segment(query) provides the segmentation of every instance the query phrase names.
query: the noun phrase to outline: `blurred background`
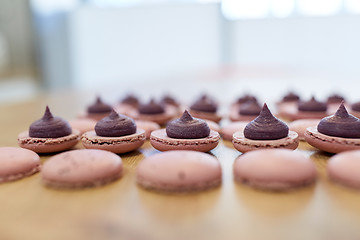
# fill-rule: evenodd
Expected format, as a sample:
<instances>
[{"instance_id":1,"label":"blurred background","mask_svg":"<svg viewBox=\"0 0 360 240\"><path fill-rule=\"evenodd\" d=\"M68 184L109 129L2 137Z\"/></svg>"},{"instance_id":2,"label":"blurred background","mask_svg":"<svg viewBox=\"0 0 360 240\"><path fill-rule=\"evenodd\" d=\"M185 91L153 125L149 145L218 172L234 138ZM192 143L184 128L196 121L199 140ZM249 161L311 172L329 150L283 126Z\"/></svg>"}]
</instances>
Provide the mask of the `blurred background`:
<instances>
[{"instance_id":1,"label":"blurred background","mask_svg":"<svg viewBox=\"0 0 360 240\"><path fill-rule=\"evenodd\" d=\"M360 34L360 0L168 0L0 0L0 103L28 99L41 93L52 93L57 91L94 92L111 92L118 97L127 91L147 95L150 88L155 90L151 94L169 91L179 96L185 92L191 94L208 91L219 98L231 98L244 92L265 93L274 99L290 89L310 95L315 93L321 97L334 92L343 93L358 101L356 84L359 80Z\"/></svg>"}]
</instances>

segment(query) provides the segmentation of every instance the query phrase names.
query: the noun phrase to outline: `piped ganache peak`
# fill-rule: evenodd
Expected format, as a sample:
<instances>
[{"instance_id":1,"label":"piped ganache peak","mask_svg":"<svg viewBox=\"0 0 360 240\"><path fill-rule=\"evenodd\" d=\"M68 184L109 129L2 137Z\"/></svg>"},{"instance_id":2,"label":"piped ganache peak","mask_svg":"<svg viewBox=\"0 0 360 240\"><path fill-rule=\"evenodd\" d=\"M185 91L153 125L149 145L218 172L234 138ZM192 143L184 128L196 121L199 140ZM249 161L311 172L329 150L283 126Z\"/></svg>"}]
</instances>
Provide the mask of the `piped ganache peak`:
<instances>
[{"instance_id":1,"label":"piped ganache peak","mask_svg":"<svg viewBox=\"0 0 360 240\"><path fill-rule=\"evenodd\" d=\"M122 102L120 103L129 105L134 106L138 106L139 102L138 98L135 96L131 94L128 94L128 95L120 101Z\"/></svg>"},{"instance_id":2,"label":"piped ganache peak","mask_svg":"<svg viewBox=\"0 0 360 240\"><path fill-rule=\"evenodd\" d=\"M296 149L299 143L298 135L296 132L290 131L288 127L285 123L274 117L268 108L265 103L258 117L246 125L243 131L238 131L233 134L232 142L235 148L241 152L246 152L258 149L277 148Z\"/></svg>"},{"instance_id":3,"label":"piped ganache peak","mask_svg":"<svg viewBox=\"0 0 360 240\"><path fill-rule=\"evenodd\" d=\"M106 114L111 112L112 111L112 107L110 105L106 104L102 101L100 97L97 97L96 100L96 102L92 105L88 107L87 112L90 114Z\"/></svg>"},{"instance_id":4,"label":"piped ganache peak","mask_svg":"<svg viewBox=\"0 0 360 240\"><path fill-rule=\"evenodd\" d=\"M202 97L193 103L190 107L190 111L191 115L197 118L209 120L213 121L217 123L223 118L221 116L217 114L218 106L218 105L215 100L212 99L206 95L203 95Z\"/></svg>"},{"instance_id":5,"label":"piped ganache peak","mask_svg":"<svg viewBox=\"0 0 360 240\"><path fill-rule=\"evenodd\" d=\"M289 92L289 93L285 95L282 99L282 102L295 102L300 100L300 99L299 95L298 95L293 92Z\"/></svg>"},{"instance_id":6,"label":"piped ganache peak","mask_svg":"<svg viewBox=\"0 0 360 240\"><path fill-rule=\"evenodd\" d=\"M334 115L327 117L323 118L317 126L307 128L307 129L304 135L307 142L311 145L321 150L332 153L337 153L350 150L355 150L360 149L360 119L357 118L348 113L343 102L337 111Z\"/></svg>"},{"instance_id":7,"label":"piped ganache peak","mask_svg":"<svg viewBox=\"0 0 360 240\"><path fill-rule=\"evenodd\" d=\"M120 115L115 111L113 109L109 116L106 117L97 122L95 126L95 131L98 136L109 137L119 137L136 133L136 125L134 120L124 115Z\"/></svg>"},{"instance_id":8,"label":"piped ganache peak","mask_svg":"<svg viewBox=\"0 0 360 240\"><path fill-rule=\"evenodd\" d=\"M239 113L240 115L253 116L255 115L256 116L260 114L261 108L261 107L257 101L258 100L250 100L242 105L239 109Z\"/></svg>"},{"instance_id":9,"label":"piped ganache peak","mask_svg":"<svg viewBox=\"0 0 360 240\"><path fill-rule=\"evenodd\" d=\"M317 101L314 96L308 101L304 102L300 102L298 105L298 109L299 111L314 112L326 112L327 108L327 104L326 103Z\"/></svg>"},{"instance_id":10,"label":"piped ganache peak","mask_svg":"<svg viewBox=\"0 0 360 240\"><path fill-rule=\"evenodd\" d=\"M330 136L348 138L360 138L360 119L349 114L348 113L343 103L342 103L337 111L334 115L327 117L323 118L320 122L317 127L318 132Z\"/></svg>"},{"instance_id":11,"label":"piped ganache peak","mask_svg":"<svg viewBox=\"0 0 360 240\"><path fill-rule=\"evenodd\" d=\"M149 103L145 104L140 104L138 110L140 114L150 114L148 115L157 114L161 114L165 112L165 109L163 105L159 103L158 103L153 99L151 99Z\"/></svg>"},{"instance_id":12,"label":"piped ganache peak","mask_svg":"<svg viewBox=\"0 0 360 240\"><path fill-rule=\"evenodd\" d=\"M47 106L44 114L42 118L32 123L29 128L29 131L26 131L19 134L18 139L18 143L20 147L32 150L38 153L46 153L57 152L69 149L75 145L79 141L80 137L80 132L77 130L72 130L69 123L65 120L59 117L53 116L48 106Z\"/></svg>"},{"instance_id":13,"label":"piped ganache peak","mask_svg":"<svg viewBox=\"0 0 360 240\"><path fill-rule=\"evenodd\" d=\"M210 133L210 129L206 121L200 119L194 118L185 110L185 111L182 116L178 119L172 121L167 124L166 131L167 136L171 138L184 139L195 139L208 137Z\"/></svg>"},{"instance_id":14,"label":"piped ganache peak","mask_svg":"<svg viewBox=\"0 0 360 240\"><path fill-rule=\"evenodd\" d=\"M264 104L259 116L248 124L244 130L244 136L249 139L256 140L274 140L283 138L288 136L289 130L288 126L280 120L274 117L268 108L266 104Z\"/></svg>"},{"instance_id":15,"label":"piped ganache peak","mask_svg":"<svg viewBox=\"0 0 360 240\"><path fill-rule=\"evenodd\" d=\"M206 121L192 117L189 112L185 110L185 111L181 117L168 123L166 129L161 129L153 131L150 136L150 141L153 147L160 151L177 150L190 150L203 152L207 152L214 148L219 144L220 136L218 132L210 129Z\"/></svg>"},{"instance_id":16,"label":"piped ganache peak","mask_svg":"<svg viewBox=\"0 0 360 240\"><path fill-rule=\"evenodd\" d=\"M344 98L344 97L340 95L336 94L332 94L334 95L329 96L327 100L327 103L330 104L335 104L333 103L337 104L341 103L346 100Z\"/></svg>"},{"instance_id":17,"label":"piped ganache peak","mask_svg":"<svg viewBox=\"0 0 360 240\"><path fill-rule=\"evenodd\" d=\"M95 126L95 131L89 131L83 134L81 138L84 147L88 149L98 149L110 151L114 153L124 153L132 151L137 149L142 146L146 139L145 131L141 129L137 129L134 121L132 118L122 115L118 114L116 111L112 110L112 112L107 116L99 121Z\"/></svg>"},{"instance_id":18,"label":"piped ganache peak","mask_svg":"<svg viewBox=\"0 0 360 240\"><path fill-rule=\"evenodd\" d=\"M29 132L29 136L35 138L57 138L66 136L71 134L72 130L69 123L63 119L59 117L53 116L48 106L46 106L46 109L44 114L42 118L34 122L30 125Z\"/></svg>"}]
</instances>

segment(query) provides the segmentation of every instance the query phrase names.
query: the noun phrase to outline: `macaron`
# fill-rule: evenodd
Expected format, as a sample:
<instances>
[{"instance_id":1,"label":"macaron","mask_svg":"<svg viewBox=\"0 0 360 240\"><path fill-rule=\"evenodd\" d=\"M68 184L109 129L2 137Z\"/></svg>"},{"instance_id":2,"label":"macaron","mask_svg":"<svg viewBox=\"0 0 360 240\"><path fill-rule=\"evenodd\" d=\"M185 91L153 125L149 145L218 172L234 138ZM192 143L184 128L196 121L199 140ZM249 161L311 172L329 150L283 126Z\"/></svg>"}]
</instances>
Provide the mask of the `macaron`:
<instances>
[{"instance_id":1,"label":"macaron","mask_svg":"<svg viewBox=\"0 0 360 240\"><path fill-rule=\"evenodd\" d=\"M243 132L244 129L249 122L247 121L235 121L237 122L232 122L228 124L221 128L220 133L223 139L225 140L232 141L233 135L234 133L239 131L242 132Z\"/></svg>"},{"instance_id":2,"label":"macaron","mask_svg":"<svg viewBox=\"0 0 360 240\"><path fill-rule=\"evenodd\" d=\"M218 105L216 101L210 97L205 94L198 99L190 106L189 113L193 116L197 118L208 120L212 121L217 123L221 121L222 117L217 113L218 107Z\"/></svg>"},{"instance_id":3,"label":"macaron","mask_svg":"<svg viewBox=\"0 0 360 240\"><path fill-rule=\"evenodd\" d=\"M166 129L161 129L153 131L150 136L150 141L152 146L156 149L160 151L179 150L191 150L203 152L207 152L211 150L217 146L220 140L220 136L218 132L211 130L205 120L193 118L189 112L185 110L182 116L178 119L172 121L167 124Z\"/></svg>"},{"instance_id":4,"label":"macaron","mask_svg":"<svg viewBox=\"0 0 360 240\"><path fill-rule=\"evenodd\" d=\"M83 134L81 138L82 143L85 148L90 149L98 149L110 151L114 153L124 153L136 150L143 145L146 139L145 131L136 127L135 121L131 118L124 115L119 115L115 110L111 110L113 111L106 117L97 122L94 131L89 131Z\"/></svg>"},{"instance_id":5,"label":"macaron","mask_svg":"<svg viewBox=\"0 0 360 240\"><path fill-rule=\"evenodd\" d=\"M108 151L92 149L82 149L80 150L73 150L58 154L48 159L44 164L41 173L43 183L47 186L61 188L79 188L100 186L113 181L121 177L123 168L122 159L117 155Z\"/></svg>"},{"instance_id":6,"label":"macaron","mask_svg":"<svg viewBox=\"0 0 360 240\"><path fill-rule=\"evenodd\" d=\"M295 132L298 134L299 138L299 140L305 141L305 139L304 135L306 131L307 128L310 127L317 126L320 120L316 119L300 119L292 122L288 125L290 130Z\"/></svg>"},{"instance_id":7,"label":"macaron","mask_svg":"<svg viewBox=\"0 0 360 240\"><path fill-rule=\"evenodd\" d=\"M67 150L71 148L77 144L80 138L80 133L77 129L72 129L69 123L65 120L59 117L53 116L48 106L47 106L44 114L42 118L34 122L30 125L29 130L23 132L18 135L18 144L20 147L28 149L38 153L49 153L62 151Z\"/></svg>"},{"instance_id":8,"label":"macaron","mask_svg":"<svg viewBox=\"0 0 360 240\"><path fill-rule=\"evenodd\" d=\"M151 121L160 124L165 124L172 119L177 115L177 111L176 109L172 107L168 107L156 101L152 98L148 103L143 103L139 104L138 108L135 110L129 113L129 116L137 120Z\"/></svg>"},{"instance_id":9,"label":"macaron","mask_svg":"<svg viewBox=\"0 0 360 240\"><path fill-rule=\"evenodd\" d=\"M94 119L82 118L77 118L79 119L74 119L69 121L70 125L72 128L77 130L82 134L88 131L94 130L95 124L96 126L97 121L93 120Z\"/></svg>"},{"instance_id":10,"label":"macaron","mask_svg":"<svg viewBox=\"0 0 360 240\"><path fill-rule=\"evenodd\" d=\"M285 123L273 116L265 103L258 117L246 125L243 131L238 131L233 134L232 142L234 147L239 151L244 153L250 151L259 149L272 148L284 148L293 150L296 149L299 143L298 135L296 132L290 131L288 127Z\"/></svg>"},{"instance_id":11,"label":"macaron","mask_svg":"<svg viewBox=\"0 0 360 240\"><path fill-rule=\"evenodd\" d=\"M189 151L183 150L181 151L170 151L152 155L141 161L137 167L136 176L138 185L146 189L167 192L181 192L200 191L219 186L221 182L222 175L220 163L216 158L208 154L195 151Z\"/></svg>"},{"instance_id":12,"label":"macaron","mask_svg":"<svg viewBox=\"0 0 360 240\"><path fill-rule=\"evenodd\" d=\"M20 179L33 174L39 171L41 166L40 159L39 155L34 152L30 150L21 148L13 147L0 147L0 183L12 181Z\"/></svg>"},{"instance_id":13,"label":"macaron","mask_svg":"<svg viewBox=\"0 0 360 240\"><path fill-rule=\"evenodd\" d=\"M352 150L354 151L349 151L337 154L332 157L328 160L327 169L328 177L333 181L342 185L354 188L360 189L360 150Z\"/></svg>"},{"instance_id":14,"label":"macaron","mask_svg":"<svg viewBox=\"0 0 360 240\"><path fill-rule=\"evenodd\" d=\"M351 105L351 114L359 118L360 118L360 101L358 102L356 102Z\"/></svg>"},{"instance_id":15,"label":"macaron","mask_svg":"<svg viewBox=\"0 0 360 240\"><path fill-rule=\"evenodd\" d=\"M133 94L130 93L127 95L122 99L121 99L120 103L115 106L115 110L119 113L122 114L127 115L131 114L132 111L136 110L140 102L138 98L138 97Z\"/></svg>"},{"instance_id":16,"label":"macaron","mask_svg":"<svg viewBox=\"0 0 360 240\"><path fill-rule=\"evenodd\" d=\"M93 105L88 106L87 111L85 114L80 115L80 118L88 118L98 121L103 118L107 116L112 111L112 107L110 104L104 103L100 97L101 96L97 96L96 99L95 103L91 104Z\"/></svg>"},{"instance_id":17,"label":"macaron","mask_svg":"<svg viewBox=\"0 0 360 240\"><path fill-rule=\"evenodd\" d=\"M304 137L307 142L314 147L327 152L333 153L337 153L350 150L355 150L360 149L360 119L348 113L343 103L342 103L335 114L322 119L317 126L307 128Z\"/></svg>"},{"instance_id":18,"label":"macaron","mask_svg":"<svg viewBox=\"0 0 360 240\"><path fill-rule=\"evenodd\" d=\"M280 102L277 103L277 108L278 116L286 118L287 114L297 110L298 103L300 100L300 96L297 94L291 91L290 91L282 98Z\"/></svg>"},{"instance_id":19,"label":"macaron","mask_svg":"<svg viewBox=\"0 0 360 240\"><path fill-rule=\"evenodd\" d=\"M261 107L256 98L249 98L247 101L237 106L232 108L229 117L231 121L251 121L257 117L260 113L261 109Z\"/></svg>"},{"instance_id":20,"label":"macaron","mask_svg":"<svg viewBox=\"0 0 360 240\"><path fill-rule=\"evenodd\" d=\"M204 119L208 125L210 129L215 131L218 132L220 131L220 127L219 124L213 121Z\"/></svg>"},{"instance_id":21,"label":"macaron","mask_svg":"<svg viewBox=\"0 0 360 240\"><path fill-rule=\"evenodd\" d=\"M152 131L160 129L160 125L157 123L150 121L140 120L136 120L135 122L137 127L144 130L146 135L146 139L149 139Z\"/></svg>"},{"instance_id":22,"label":"macaron","mask_svg":"<svg viewBox=\"0 0 360 240\"><path fill-rule=\"evenodd\" d=\"M234 177L237 182L259 189L274 191L287 191L311 184L316 181L316 170L315 165L310 159L299 152L293 151L286 149L262 149L260 150L252 151L239 156L235 161L233 166L234 172Z\"/></svg>"}]
</instances>

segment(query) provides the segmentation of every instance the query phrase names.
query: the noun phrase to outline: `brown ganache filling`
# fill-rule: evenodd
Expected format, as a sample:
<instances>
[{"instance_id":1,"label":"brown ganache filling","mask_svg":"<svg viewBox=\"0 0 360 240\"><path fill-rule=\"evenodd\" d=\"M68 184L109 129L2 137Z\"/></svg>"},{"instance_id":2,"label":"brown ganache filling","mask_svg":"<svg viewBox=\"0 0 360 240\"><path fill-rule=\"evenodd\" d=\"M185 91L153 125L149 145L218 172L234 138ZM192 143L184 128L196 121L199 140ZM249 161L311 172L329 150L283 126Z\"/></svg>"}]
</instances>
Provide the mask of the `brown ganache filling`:
<instances>
[{"instance_id":1,"label":"brown ganache filling","mask_svg":"<svg viewBox=\"0 0 360 240\"><path fill-rule=\"evenodd\" d=\"M259 115L261 111L261 107L257 101L258 100L250 100L240 106L239 111L239 113L240 115L255 116Z\"/></svg>"},{"instance_id":2,"label":"brown ganache filling","mask_svg":"<svg viewBox=\"0 0 360 240\"><path fill-rule=\"evenodd\" d=\"M53 116L48 106L46 106L46 109L44 114L42 118L32 123L29 128L29 135L30 137L39 138L58 138L70 135L72 133L72 129L67 121L59 117Z\"/></svg>"},{"instance_id":3,"label":"brown ganache filling","mask_svg":"<svg viewBox=\"0 0 360 240\"><path fill-rule=\"evenodd\" d=\"M218 107L215 101L207 96L208 95L203 95L201 98L196 101L191 105L190 109L195 111L212 113L216 113Z\"/></svg>"},{"instance_id":4,"label":"brown ganache filling","mask_svg":"<svg viewBox=\"0 0 360 240\"><path fill-rule=\"evenodd\" d=\"M351 109L354 111L360 111L360 102L355 102L357 103L353 103L351 106Z\"/></svg>"},{"instance_id":5,"label":"brown ganache filling","mask_svg":"<svg viewBox=\"0 0 360 240\"><path fill-rule=\"evenodd\" d=\"M91 105L87 108L87 112L90 113L99 114L106 113L110 113L112 111L112 107L110 105L103 103L100 97L99 96L96 98L96 102L92 105Z\"/></svg>"},{"instance_id":6,"label":"brown ganache filling","mask_svg":"<svg viewBox=\"0 0 360 240\"><path fill-rule=\"evenodd\" d=\"M317 127L318 132L322 133L329 136L348 138L360 138L360 119L348 113L344 105L343 101L335 114L324 118L320 121Z\"/></svg>"},{"instance_id":7,"label":"brown ganache filling","mask_svg":"<svg viewBox=\"0 0 360 240\"><path fill-rule=\"evenodd\" d=\"M171 105L176 106L180 105L179 104L173 97L169 95L166 95L162 98L161 103L162 103Z\"/></svg>"},{"instance_id":8,"label":"brown ganache filling","mask_svg":"<svg viewBox=\"0 0 360 240\"><path fill-rule=\"evenodd\" d=\"M155 114L161 114L165 112L165 109L163 105L159 103L158 103L152 98L149 103L145 104L140 104L138 108L139 113L144 114L150 114L148 115Z\"/></svg>"},{"instance_id":9,"label":"brown ganache filling","mask_svg":"<svg viewBox=\"0 0 360 240\"><path fill-rule=\"evenodd\" d=\"M292 102L299 101L300 99L299 95L298 95L293 92L289 92L289 93L285 95L282 99L282 102Z\"/></svg>"},{"instance_id":10,"label":"brown ganache filling","mask_svg":"<svg viewBox=\"0 0 360 240\"><path fill-rule=\"evenodd\" d=\"M238 98L236 102L236 103L241 104L245 103L249 101L257 101L257 98L256 97L252 95L247 94L243 96Z\"/></svg>"},{"instance_id":11,"label":"brown ganache filling","mask_svg":"<svg viewBox=\"0 0 360 240\"><path fill-rule=\"evenodd\" d=\"M308 101L303 102L299 102L298 106L298 110L300 111L315 112L326 112L327 108L327 104L326 103L317 101L314 96Z\"/></svg>"},{"instance_id":12,"label":"brown ganache filling","mask_svg":"<svg viewBox=\"0 0 360 240\"><path fill-rule=\"evenodd\" d=\"M166 128L166 132L167 136L171 138L182 139L195 139L208 137L210 133L210 129L208 125L204 120L192 117L187 110L185 110L182 116L178 119L172 121L167 124Z\"/></svg>"},{"instance_id":13,"label":"brown ganache filling","mask_svg":"<svg viewBox=\"0 0 360 240\"><path fill-rule=\"evenodd\" d=\"M134 95L132 94L128 94L126 97L121 100L121 103L126 104L133 106L138 106L139 102L138 98Z\"/></svg>"},{"instance_id":14,"label":"brown ganache filling","mask_svg":"<svg viewBox=\"0 0 360 240\"><path fill-rule=\"evenodd\" d=\"M112 110L110 114L99 121L96 123L95 128L96 135L104 137L119 137L129 135L136 133L136 126L135 121L131 118L124 115L119 115L116 111Z\"/></svg>"},{"instance_id":15,"label":"brown ganache filling","mask_svg":"<svg viewBox=\"0 0 360 240\"><path fill-rule=\"evenodd\" d=\"M345 101L344 97L341 96L337 94L332 94L334 95L329 96L327 100L328 105L329 104L336 103L343 103L341 102Z\"/></svg>"},{"instance_id":16,"label":"brown ganache filling","mask_svg":"<svg viewBox=\"0 0 360 240\"><path fill-rule=\"evenodd\" d=\"M272 115L272 114L265 103L258 117L256 118L248 124L246 126L244 130L244 136L249 139L256 140L275 140L287 137L289 130L288 126L283 122Z\"/></svg>"}]
</instances>

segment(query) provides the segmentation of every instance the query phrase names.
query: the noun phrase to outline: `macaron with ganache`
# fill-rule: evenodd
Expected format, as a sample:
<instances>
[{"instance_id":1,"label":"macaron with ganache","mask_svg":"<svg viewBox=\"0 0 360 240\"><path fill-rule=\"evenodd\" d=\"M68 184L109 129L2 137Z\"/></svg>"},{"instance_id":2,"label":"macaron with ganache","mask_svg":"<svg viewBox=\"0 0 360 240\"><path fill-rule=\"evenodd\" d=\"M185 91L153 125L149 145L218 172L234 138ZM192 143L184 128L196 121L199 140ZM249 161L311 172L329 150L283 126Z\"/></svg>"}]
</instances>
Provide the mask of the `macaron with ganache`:
<instances>
[{"instance_id":1,"label":"macaron with ganache","mask_svg":"<svg viewBox=\"0 0 360 240\"><path fill-rule=\"evenodd\" d=\"M238 131L233 134L233 144L236 149L241 152L246 152L258 149L275 148L284 148L293 150L296 149L299 143L298 135L296 132L290 131L287 125L283 122L272 115L272 114L265 103L258 117L257 116L254 120L247 124L243 131Z\"/></svg>"},{"instance_id":2,"label":"macaron with ganache","mask_svg":"<svg viewBox=\"0 0 360 240\"><path fill-rule=\"evenodd\" d=\"M327 112L328 108L327 104L324 102L317 101L314 96L308 101L299 101L297 107L287 109L281 113L281 116L290 120L307 119L320 119L326 116L327 116Z\"/></svg>"},{"instance_id":3,"label":"macaron with ganache","mask_svg":"<svg viewBox=\"0 0 360 240\"><path fill-rule=\"evenodd\" d=\"M52 114L48 106L47 106L44 114L42 118L36 121L31 124L28 131L23 132L18 135L18 143L20 147L28 149L33 151L37 153L49 153L63 151L71 148L77 144L80 138L80 133L77 129L72 129L69 123L65 120Z\"/></svg>"},{"instance_id":4,"label":"macaron with ganache","mask_svg":"<svg viewBox=\"0 0 360 240\"><path fill-rule=\"evenodd\" d=\"M81 117L89 118L94 120L97 121L103 118L108 115L111 111L112 110L112 106L103 102L101 98L98 96L97 95L95 103L89 106L88 105L87 111L85 115Z\"/></svg>"},{"instance_id":5,"label":"macaron with ganache","mask_svg":"<svg viewBox=\"0 0 360 240\"><path fill-rule=\"evenodd\" d=\"M118 114L115 110L111 110L113 111L106 117L97 122L94 131L89 131L83 134L81 138L82 143L85 148L90 149L97 149L106 150L115 153L124 153L132 151L137 149L142 146L146 139L145 131L141 129L137 129L136 125L134 120L127 116Z\"/></svg>"},{"instance_id":6,"label":"macaron with ganache","mask_svg":"<svg viewBox=\"0 0 360 240\"><path fill-rule=\"evenodd\" d=\"M305 140L311 145L321 150L332 153L337 153L350 150L355 150L360 149L360 119L348 113L343 103L342 102L336 113L333 115L323 118L316 127L309 127L305 133Z\"/></svg>"},{"instance_id":7,"label":"macaron with ganache","mask_svg":"<svg viewBox=\"0 0 360 240\"><path fill-rule=\"evenodd\" d=\"M189 113L193 116L197 118L209 120L213 121L217 123L221 121L222 117L217 113L218 107L218 105L216 101L210 97L208 95L204 94L191 105L190 108Z\"/></svg>"},{"instance_id":8,"label":"macaron with ganache","mask_svg":"<svg viewBox=\"0 0 360 240\"><path fill-rule=\"evenodd\" d=\"M115 109L118 113L127 115L132 113L131 112L131 111L136 110L139 104L140 103L138 97L134 95L130 93L131 94L126 95L115 107Z\"/></svg>"},{"instance_id":9,"label":"macaron with ganache","mask_svg":"<svg viewBox=\"0 0 360 240\"><path fill-rule=\"evenodd\" d=\"M152 132L150 137L150 141L153 147L160 151L177 150L192 150L196 151L205 152L209 151L217 146L220 140L220 136L218 132L211 130L205 120L194 118L191 116L189 112L185 110L182 116L178 119L172 121L168 123L165 129L156 130Z\"/></svg>"},{"instance_id":10,"label":"macaron with ganache","mask_svg":"<svg viewBox=\"0 0 360 240\"><path fill-rule=\"evenodd\" d=\"M251 99L244 103L239 106L236 110L232 110L229 117L231 121L250 121L257 117L259 114L261 110L261 107L257 100L254 98L255 99Z\"/></svg>"}]
</instances>

